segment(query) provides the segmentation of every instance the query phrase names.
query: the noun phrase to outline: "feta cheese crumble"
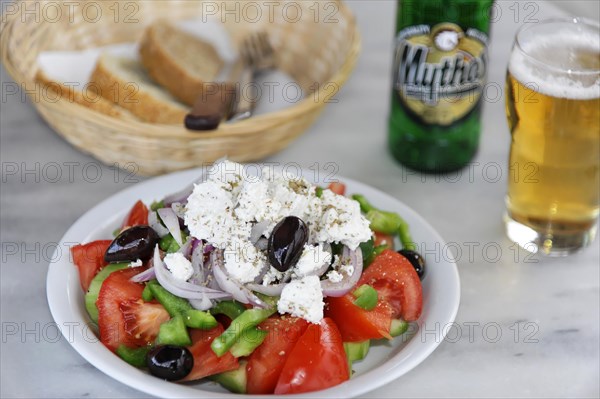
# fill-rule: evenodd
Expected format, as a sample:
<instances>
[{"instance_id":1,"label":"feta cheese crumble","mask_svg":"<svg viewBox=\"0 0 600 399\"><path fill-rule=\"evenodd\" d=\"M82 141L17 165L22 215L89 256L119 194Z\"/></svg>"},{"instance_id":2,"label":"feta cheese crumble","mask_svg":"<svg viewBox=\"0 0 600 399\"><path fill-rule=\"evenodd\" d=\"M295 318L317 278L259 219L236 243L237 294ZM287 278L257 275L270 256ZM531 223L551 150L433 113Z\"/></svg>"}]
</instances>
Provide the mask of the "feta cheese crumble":
<instances>
[{"instance_id":1,"label":"feta cheese crumble","mask_svg":"<svg viewBox=\"0 0 600 399\"><path fill-rule=\"evenodd\" d=\"M337 283L341 282L344 278L352 276L354 272L354 267L349 264L343 264L339 255L335 255L334 259L332 263L332 270L327 273L327 278L333 283Z\"/></svg>"},{"instance_id":2,"label":"feta cheese crumble","mask_svg":"<svg viewBox=\"0 0 600 399\"><path fill-rule=\"evenodd\" d=\"M319 245L305 245L300 258L294 269L295 276L302 277L314 274L326 265L331 264L331 253L325 250L322 243L317 244Z\"/></svg>"},{"instance_id":3,"label":"feta cheese crumble","mask_svg":"<svg viewBox=\"0 0 600 399\"><path fill-rule=\"evenodd\" d=\"M320 276L325 273L331 262L330 243L340 243L354 250L363 242L368 241L372 235L368 221L361 213L359 204L354 200L338 195L327 189L318 198L315 186L302 177L295 176L290 178L272 168L265 168L256 175L248 175L244 165L225 160L214 164L207 173L205 181L196 184L184 210L184 221L192 237L203 240L223 251L225 269L228 275L243 284L254 283L269 285L288 282L283 291L278 307L279 313L289 313L315 323L323 318L323 296L320 285ZM285 273L281 273L269 264L266 251L254 247L258 236L270 237L273 229L282 219L289 216L295 216L303 220L308 227L309 237L297 264ZM339 282L353 271L334 261L333 270L323 277L333 282ZM193 273L178 260L173 259L171 267L165 257L165 263L171 272L179 278L189 279Z\"/></svg>"},{"instance_id":4,"label":"feta cheese crumble","mask_svg":"<svg viewBox=\"0 0 600 399\"><path fill-rule=\"evenodd\" d=\"M244 181L243 172L243 165L225 159L215 163L209 170L207 174L207 180L215 183L219 185L224 189L231 192L239 192L240 184Z\"/></svg>"},{"instance_id":5,"label":"feta cheese crumble","mask_svg":"<svg viewBox=\"0 0 600 399\"><path fill-rule=\"evenodd\" d=\"M360 206L357 201L338 195L329 190L324 190L321 198L324 210L318 231L318 240L322 242L338 242L348 246L351 250L355 250L363 242L368 241L371 237L372 233L369 226L369 222L362 214L360 210Z\"/></svg>"},{"instance_id":6,"label":"feta cheese crumble","mask_svg":"<svg viewBox=\"0 0 600 399\"><path fill-rule=\"evenodd\" d=\"M128 264L128 267L132 268L139 267L143 265L143 263L141 259L137 259L136 261L133 261Z\"/></svg>"},{"instance_id":7,"label":"feta cheese crumble","mask_svg":"<svg viewBox=\"0 0 600 399\"><path fill-rule=\"evenodd\" d=\"M262 181L244 183L237 198L237 206L235 210L235 214L241 221L250 222L256 220L263 220L267 218L268 214L268 206L270 202L267 183Z\"/></svg>"},{"instance_id":8,"label":"feta cheese crumble","mask_svg":"<svg viewBox=\"0 0 600 399\"><path fill-rule=\"evenodd\" d=\"M333 270L328 273L327 274L328 279L333 283L338 283L342 281L343 279L343 275L338 272L339 271Z\"/></svg>"},{"instance_id":9,"label":"feta cheese crumble","mask_svg":"<svg viewBox=\"0 0 600 399\"><path fill-rule=\"evenodd\" d=\"M281 314L288 313L294 316L302 318L312 323L318 324L323 318L323 311L324 303L320 284L320 280L318 276L308 276L301 279L293 280L284 287L278 302L278 312Z\"/></svg>"},{"instance_id":10,"label":"feta cheese crumble","mask_svg":"<svg viewBox=\"0 0 600 399\"><path fill-rule=\"evenodd\" d=\"M267 267L267 260L265 254L260 251L248 241L243 241L238 238L234 238L227 246L224 252L224 263L226 271L233 277L242 283L249 283L254 281L259 275L263 269Z\"/></svg>"},{"instance_id":11,"label":"feta cheese crumble","mask_svg":"<svg viewBox=\"0 0 600 399\"><path fill-rule=\"evenodd\" d=\"M276 283L282 280L285 274L281 272L274 268L274 267L270 266L269 269L265 275L264 275L262 284L266 286L273 283Z\"/></svg>"},{"instance_id":12,"label":"feta cheese crumble","mask_svg":"<svg viewBox=\"0 0 600 399\"><path fill-rule=\"evenodd\" d=\"M186 281L192 277L193 273L193 268L190 261L181 253L168 253L163 260L168 270L170 271L174 278L180 281Z\"/></svg>"},{"instance_id":13,"label":"feta cheese crumble","mask_svg":"<svg viewBox=\"0 0 600 399\"><path fill-rule=\"evenodd\" d=\"M185 214L184 221L192 236L198 239L203 239L210 243L217 248L224 249L236 227L233 215L233 201L231 193L224 189L222 185L211 181L208 181L203 183L195 185L193 192L188 198Z\"/></svg>"}]
</instances>

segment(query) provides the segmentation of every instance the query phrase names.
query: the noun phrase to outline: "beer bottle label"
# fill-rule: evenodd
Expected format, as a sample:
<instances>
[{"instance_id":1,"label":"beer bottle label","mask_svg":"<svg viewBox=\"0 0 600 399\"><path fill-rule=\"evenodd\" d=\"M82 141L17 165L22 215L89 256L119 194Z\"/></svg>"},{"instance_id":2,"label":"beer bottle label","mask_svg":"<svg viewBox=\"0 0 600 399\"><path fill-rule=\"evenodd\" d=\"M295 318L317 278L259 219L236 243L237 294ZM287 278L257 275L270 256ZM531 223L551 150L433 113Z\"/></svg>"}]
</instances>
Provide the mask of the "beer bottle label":
<instances>
[{"instance_id":1,"label":"beer bottle label","mask_svg":"<svg viewBox=\"0 0 600 399\"><path fill-rule=\"evenodd\" d=\"M487 34L471 28L464 32L458 25L451 23L441 23L432 27L425 25L411 26L401 30L397 36L394 63L394 87L402 105L414 116L428 124L447 126L469 114L479 103L485 81L487 62Z\"/></svg>"}]
</instances>

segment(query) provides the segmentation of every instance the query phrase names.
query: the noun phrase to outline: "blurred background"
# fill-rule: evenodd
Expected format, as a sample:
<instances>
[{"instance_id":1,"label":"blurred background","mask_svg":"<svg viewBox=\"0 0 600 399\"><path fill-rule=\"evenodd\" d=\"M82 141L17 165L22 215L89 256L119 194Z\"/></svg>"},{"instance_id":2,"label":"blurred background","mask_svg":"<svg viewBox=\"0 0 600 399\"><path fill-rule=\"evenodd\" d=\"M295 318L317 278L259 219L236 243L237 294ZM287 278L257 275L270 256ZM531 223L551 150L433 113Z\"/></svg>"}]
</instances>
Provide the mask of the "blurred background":
<instances>
[{"instance_id":1,"label":"blurred background","mask_svg":"<svg viewBox=\"0 0 600 399\"><path fill-rule=\"evenodd\" d=\"M547 0L548 2L569 13L572 15L586 17L593 19L598 20L600 12L600 2L592 0L578 1L577 0L573 1L564 0L560 1Z\"/></svg>"}]
</instances>

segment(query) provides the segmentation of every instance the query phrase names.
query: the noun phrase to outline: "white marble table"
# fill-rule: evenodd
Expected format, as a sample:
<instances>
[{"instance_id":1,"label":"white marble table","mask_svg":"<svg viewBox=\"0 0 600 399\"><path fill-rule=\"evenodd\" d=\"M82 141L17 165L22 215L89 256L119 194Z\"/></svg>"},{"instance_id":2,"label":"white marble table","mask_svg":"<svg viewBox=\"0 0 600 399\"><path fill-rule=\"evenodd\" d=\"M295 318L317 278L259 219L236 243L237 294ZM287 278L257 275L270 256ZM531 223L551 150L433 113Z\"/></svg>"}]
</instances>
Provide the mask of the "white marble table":
<instances>
[{"instance_id":1,"label":"white marble table","mask_svg":"<svg viewBox=\"0 0 600 399\"><path fill-rule=\"evenodd\" d=\"M364 49L354 75L338 96L339 102L328 107L314 127L290 147L268 160L281 162L294 161L307 168L314 163L337 162L340 174L368 183L401 199L431 222L450 244L457 258L462 282L462 300L456 323L449 336L429 358L405 376L365 397L599 397L599 240L582 253L563 259L542 259L518 250L505 238L501 219L506 182L509 135L505 124L503 96L489 93L483 116L483 134L480 151L471 169L460 176L442 177L412 175L393 161L386 150L386 117L388 112L394 1L350 1L362 30ZM132 184L125 173L101 165L61 140L20 96L11 95L1 103L1 159L2 163L1 212L2 265L0 271L0 306L2 327L0 397L141 397L146 396L115 381L88 364L50 326L52 319L45 298L45 276L53 245L82 213L103 199ZM499 1L503 14L493 29L489 80L502 87L508 54L516 28L531 9L525 10L526 2ZM563 14L549 3L535 3L535 19ZM2 70L2 91L10 79ZM518 17L513 13L516 6L521 12ZM56 166L62 175L56 180ZM502 174L496 179L497 166Z\"/></svg>"}]
</instances>

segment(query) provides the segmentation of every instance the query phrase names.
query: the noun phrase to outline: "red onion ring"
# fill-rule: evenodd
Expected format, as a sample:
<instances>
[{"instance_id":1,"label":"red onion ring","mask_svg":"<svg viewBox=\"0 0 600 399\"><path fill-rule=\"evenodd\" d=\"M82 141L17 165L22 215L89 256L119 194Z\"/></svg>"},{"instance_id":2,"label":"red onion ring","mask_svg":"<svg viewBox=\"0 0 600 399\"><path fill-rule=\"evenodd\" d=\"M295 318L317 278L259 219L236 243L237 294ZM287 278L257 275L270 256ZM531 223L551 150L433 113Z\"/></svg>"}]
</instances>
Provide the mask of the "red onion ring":
<instances>
[{"instance_id":1,"label":"red onion ring","mask_svg":"<svg viewBox=\"0 0 600 399\"><path fill-rule=\"evenodd\" d=\"M265 308L270 307L246 287L237 280L228 274L225 269L220 251L213 251L211 254L211 264L214 277L220 288L224 291L231 294L236 301L247 304L251 304L256 307Z\"/></svg>"},{"instance_id":2,"label":"red onion ring","mask_svg":"<svg viewBox=\"0 0 600 399\"><path fill-rule=\"evenodd\" d=\"M161 224L155 211L151 211L148 215L148 221L149 225L158 235L161 238L169 234L169 230Z\"/></svg>"},{"instance_id":3,"label":"red onion ring","mask_svg":"<svg viewBox=\"0 0 600 399\"><path fill-rule=\"evenodd\" d=\"M253 281L253 283L260 284L262 281L264 277L267 273L269 269L270 266L268 264L264 264L262 268L258 275L257 275Z\"/></svg>"},{"instance_id":4,"label":"red onion ring","mask_svg":"<svg viewBox=\"0 0 600 399\"><path fill-rule=\"evenodd\" d=\"M321 287L324 296L341 297L350 291L356 284L360 278L363 268L362 252L359 247L355 250L351 250L346 246L344 246L341 258L342 264L349 264L353 266L353 273L349 276L345 276L341 282L337 283L333 283L329 280L321 280Z\"/></svg>"},{"instance_id":5,"label":"red onion ring","mask_svg":"<svg viewBox=\"0 0 600 399\"><path fill-rule=\"evenodd\" d=\"M189 259L191 255L192 245L192 238L188 238L186 241L180 248L177 252L182 254L187 258Z\"/></svg>"},{"instance_id":6,"label":"red onion ring","mask_svg":"<svg viewBox=\"0 0 600 399\"><path fill-rule=\"evenodd\" d=\"M173 294L182 298L191 299L202 299L206 296L210 299L223 299L232 297L228 293L203 286L181 281L174 279L170 272L169 272L160 256L160 252L158 244L155 249L153 261L156 277L161 286Z\"/></svg>"},{"instance_id":7,"label":"red onion ring","mask_svg":"<svg viewBox=\"0 0 600 399\"><path fill-rule=\"evenodd\" d=\"M138 283L144 282L152 280L156 278L155 270L154 267L150 267L144 271L134 276L130 279L130 281Z\"/></svg>"},{"instance_id":8,"label":"red onion ring","mask_svg":"<svg viewBox=\"0 0 600 399\"><path fill-rule=\"evenodd\" d=\"M358 281L362 273L363 266L362 259L362 254L360 250L351 251L348 247L344 246L341 261L343 263L348 263L353 266L354 270L352 276L345 276L341 282L337 283L333 283L328 280L321 281L321 286L324 296L340 297L344 295L351 290ZM283 289L288 283L286 282L272 285L252 284L246 284L245 286L251 290L269 296L280 296ZM325 270L330 266L328 264Z\"/></svg>"},{"instance_id":9,"label":"red onion ring","mask_svg":"<svg viewBox=\"0 0 600 399\"><path fill-rule=\"evenodd\" d=\"M184 219L185 213L185 205L184 205L179 202L173 202L170 207L178 217L178 218L183 219Z\"/></svg>"},{"instance_id":10,"label":"red onion ring","mask_svg":"<svg viewBox=\"0 0 600 399\"><path fill-rule=\"evenodd\" d=\"M162 208L157 211L158 215L162 220L165 225L173 237L180 246L183 245L179 220L177 216L174 211L170 208Z\"/></svg>"},{"instance_id":11,"label":"red onion ring","mask_svg":"<svg viewBox=\"0 0 600 399\"><path fill-rule=\"evenodd\" d=\"M192 238L192 251L193 251L200 245L202 245L203 247L204 243L203 240L195 239L197 238Z\"/></svg>"},{"instance_id":12,"label":"red onion ring","mask_svg":"<svg viewBox=\"0 0 600 399\"><path fill-rule=\"evenodd\" d=\"M268 285L256 284L249 283L245 286L252 291L260 293L265 295L272 296L280 296L283 289L289 283L281 283L272 285Z\"/></svg>"},{"instance_id":13,"label":"red onion ring","mask_svg":"<svg viewBox=\"0 0 600 399\"><path fill-rule=\"evenodd\" d=\"M194 246L194 244L192 244L191 264L194 272L190 281L194 282L196 281L201 282L205 281L204 258L203 248L202 244Z\"/></svg>"},{"instance_id":14,"label":"red onion ring","mask_svg":"<svg viewBox=\"0 0 600 399\"><path fill-rule=\"evenodd\" d=\"M204 263L204 270L206 271L206 275L205 280L208 287L217 290L221 290L221 289L219 285L214 276L214 270L212 261L209 255L209 259Z\"/></svg>"},{"instance_id":15,"label":"red onion ring","mask_svg":"<svg viewBox=\"0 0 600 399\"><path fill-rule=\"evenodd\" d=\"M193 307L198 310L205 311L210 309L213 307L213 303L206 295L204 298L199 300L197 299L190 299L189 301L192 306Z\"/></svg>"}]
</instances>

